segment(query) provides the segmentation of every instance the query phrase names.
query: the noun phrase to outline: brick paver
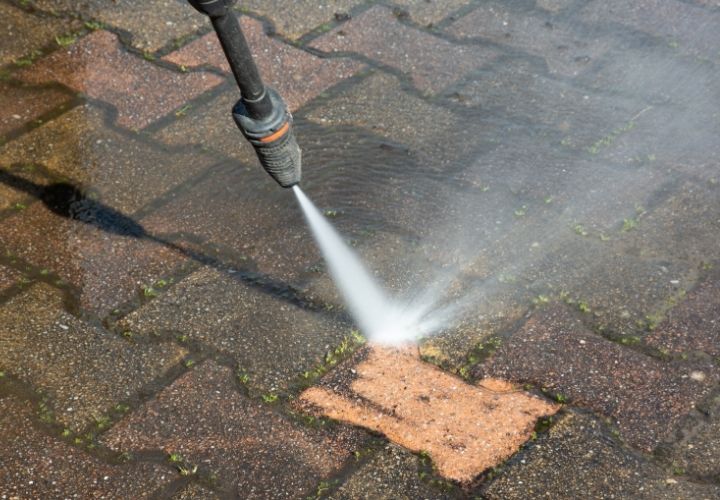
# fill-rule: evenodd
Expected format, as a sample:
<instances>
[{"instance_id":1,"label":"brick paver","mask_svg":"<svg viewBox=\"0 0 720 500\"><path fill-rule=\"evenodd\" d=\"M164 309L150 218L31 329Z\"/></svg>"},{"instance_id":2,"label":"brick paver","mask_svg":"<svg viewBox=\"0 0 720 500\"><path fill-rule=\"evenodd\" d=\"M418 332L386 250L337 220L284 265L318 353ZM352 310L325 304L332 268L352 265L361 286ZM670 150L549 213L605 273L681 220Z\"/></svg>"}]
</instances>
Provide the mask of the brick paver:
<instances>
[{"instance_id":1,"label":"brick paver","mask_svg":"<svg viewBox=\"0 0 720 500\"><path fill-rule=\"evenodd\" d=\"M576 31L568 25L550 20L543 16L514 11L499 3L492 3L482 6L449 26L446 32L461 39L476 39L480 41L488 41L522 51L541 58L545 61L550 72L565 76L577 76L591 67L593 62L613 46L612 38L599 36L587 31Z\"/></svg>"},{"instance_id":2,"label":"brick paver","mask_svg":"<svg viewBox=\"0 0 720 500\"><path fill-rule=\"evenodd\" d=\"M720 35L716 28L720 20L720 13L710 11L675 0L644 0L635 2L630 6L619 0L604 1L595 0L583 9L581 16L584 21L593 23L610 22L619 23L633 29L643 31L663 39L681 52L710 59L717 61L719 56L717 48L720 44Z\"/></svg>"},{"instance_id":3,"label":"brick paver","mask_svg":"<svg viewBox=\"0 0 720 500\"><path fill-rule=\"evenodd\" d=\"M654 448L674 430L684 415L690 412L709 392L718 379L717 371L712 364L700 362L696 364L674 364L651 358L587 332L580 321L560 306L553 306L536 314L496 352L488 362L478 368L478 373L524 383L531 383L559 394L572 404L587 407L615 419L624 439L632 445L648 451Z\"/></svg>"},{"instance_id":4,"label":"brick paver","mask_svg":"<svg viewBox=\"0 0 720 500\"><path fill-rule=\"evenodd\" d=\"M720 281L716 271L686 296L680 304L669 311L668 316L646 339L649 344L659 348L673 352L702 351L714 356L720 356Z\"/></svg>"},{"instance_id":5,"label":"brick paver","mask_svg":"<svg viewBox=\"0 0 720 500\"><path fill-rule=\"evenodd\" d=\"M333 0L326 2L319 2L312 0L298 0L291 2L283 0L246 0L237 8L249 11L267 18L272 21L276 30L281 34L292 39L296 39L315 28L322 29L338 18L342 20L354 7L363 4L364 0Z\"/></svg>"},{"instance_id":6,"label":"brick paver","mask_svg":"<svg viewBox=\"0 0 720 500\"><path fill-rule=\"evenodd\" d=\"M498 391L466 384L460 379L444 373L432 365L421 362L411 351L375 347L358 355L356 363L349 363L331 373L321 385L306 390L300 397L300 402L332 418L350 422L384 434L392 441L412 450L428 452L441 475L455 480L468 482L484 470L497 464L511 455L529 438L536 419L541 416L555 413L559 408L531 395L508 388Z\"/></svg>"},{"instance_id":7,"label":"brick paver","mask_svg":"<svg viewBox=\"0 0 720 500\"><path fill-rule=\"evenodd\" d=\"M71 498L75 497L90 498L156 498L156 492L173 480L176 475L168 468L150 463L138 463L119 465L109 465L35 428L32 405L13 396L1 395L0 400L0 460L4 466L0 470L0 492L4 498Z\"/></svg>"},{"instance_id":8,"label":"brick paver","mask_svg":"<svg viewBox=\"0 0 720 500\"><path fill-rule=\"evenodd\" d=\"M412 21L429 28L448 17L459 9L466 6L467 2L463 0L396 0L392 3L402 7L396 14L402 19L407 15Z\"/></svg>"},{"instance_id":9,"label":"brick paver","mask_svg":"<svg viewBox=\"0 0 720 500\"><path fill-rule=\"evenodd\" d=\"M19 281L22 275L17 271L11 268L1 265L0 266L0 294L6 289L13 285Z\"/></svg>"},{"instance_id":10,"label":"brick paver","mask_svg":"<svg viewBox=\"0 0 720 500\"><path fill-rule=\"evenodd\" d=\"M0 66L13 62L17 66L28 64L39 55L41 50L52 47L55 43L55 37L64 35L79 27L79 23L60 18L37 17L24 11L4 3L0 5L0 35L3 41L0 47Z\"/></svg>"},{"instance_id":11,"label":"brick paver","mask_svg":"<svg viewBox=\"0 0 720 500\"><path fill-rule=\"evenodd\" d=\"M125 318L121 328L144 334L169 333L175 336L183 336L189 341L200 341L237 359L241 370L250 376L248 384L253 388L266 393L287 387L288 382L321 363L329 347L337 345L350 333L350 327L309 312L269 295L268 290L262 290L262 282L255 285L243 283L240 276L224 271L203 269L185 279L166 294Z\"/></svg>"},{"instance_id":12,"label":"brick paver","mask_svg":"<svg viewBox=\"0 0 720 500\"><path fill-rule=\"evenodd\" d=\"M625 448L613 437L609 428L593 416L573 411L563 416L557 424L524 451L481 491L485 497L491 499L519 499L543 497L560 499L591 498L626 498L671 500L680 498L693 499L715 499L720 493L720 488L712 485L692 483L654 465L645 458Z\"/></svg>"},{"instance_id":13,"label":"brick paver","mask_svg":"<svg viewBox=\"0 0 720 500\"><path fill-rule=\"evenodd\" d=\"M393 11L385 7L377 6L312 42L312 47L328 52L355 52L389 66L397 68L409 76L417 88L423 92L436 93L454 82L463 75L477 69L497 57L497 51L489 48L467 47L455 45L422 31L399 24ZM386 33L392 33L392 37L388 38Z\"/></svg>"},{"instance_id":14,"label":"brick paver","mask_svg":"<svg viewBox=\"0 0 720 500\"><path fill-rule=\"evenodd\" d=\"M24 210L41 195L43 188L51 182L47 177L43 175L37 167L31 164L20 164L10 165L3 162L0 166L0 211L7 213Z\"/></svg>"},{"instance_id":15,"label":"brick paver","mask_svg":"<svg viewBox=\"0 0 720 500\"><path fill-rule=\"evenodd\" d=\"M168 150L160 147L154 147L138 137L121 133L105 124L105 113L96 106L87 104L75 108L38 128L0 147L0 165L27 164L39 164L48 169L59 179L66 179L78 188L91 189L103 204L125 214L131 214L183 181L209 168L215 161L209 155Z\"/></svg>"},{"instance_id":16,"label":"brick paver","mask_svg":"<svg viewBox=\"0 0 720 500\"><path fill-rule=\"evenodd\" d=\"M428 473L421 470L418 457L404 449L393 444L389 444L376 453L356 471L346 481L330 494L329 498L337 500L388 498L407 500L421 498L427 500L438 500L447 498L447 493L429 486L424 478Z\"/></svg>"},{"instance_id":17,"label":"brick paver","mask_svg":"<svg viewBox=\"0 0 720 500\"><path fill-rule=\"evenodd\" d=\"M57 89L46 89L34 88L30 86L12 85L0 81L0 108L4 110L0 119L0 137L13 130L28 124L34 124L36 119L48 111L62 107L70 99L69 95Z\"/></svg>"},{"instance_id":18,"label":"brick paver","mask_svg":"<svg viewBox=\"0 0 720 500\"><path fill-rule=\"evenodd\" d=\"M207 73L175 73L124 51L116 35L104 30L98 30L82 38L68 48L59 50L18 73L18 77L29 83L41 83L56 81L96 99L111 103L118 111L117 123L134 130L142 128L179 107L184 103L221 83L222 77Z\"/></svg>"},{"instance_id":19,"label":"brick paver","mask_svg":"<svg viewBox=\"0 0 720 500\"><path fill-rule=\"evenodd\" d=\"M104 416L116 404L137 395L138 391L179 362L186 352L175 345L163 344L138 346L83 322L62 310L62 299L58 293L44 284L38 284L12 299L0 308L3 320L0 330L0 342L3 346L0 364L6 372L13 374L48 396L56 419L61 423L76 431Z\"/></svg>"},{"instance_id":20,"label":"brick paver","mask_svg":"<svg viewBox=\"0 0 720 500\"><path fill-rule=\"evenodd\" d=\"M67 215L69 197L75 194L66 184L56 184L58 197L53 198L54 191L50 191L49 203L36 203L6 218L0 226L0 247L22 258L47 272L53 272L73 287L73 293L80 308L102 317L124 302L137 298L144 288L171 274L187 260L186 256L161 243L156 242L144 236L142 228L129 218L86 199L83 203L71 207L81 219L75 220L53 213L56 208Z\"/></svg>"},{"instance_id":21,"label":"brick paver","mask_svg":"<svg viewBox=\"0 0 720 500\"><path fill-rule=\"evenodd\" d=\"M166 453L179 453L190 463L212 470L217 476L218 485L228 493L246 498L291 497L308 495L316 484L341 468L357 445L361 445L357 432L342 428L331 431L298 427L263 403L248 399L235 390L231 371L212 362L206 362L177 380L142 408L113 427L103 438L103 442L114 449L123 450L163 449Z\"/></svg>"},{"instance_id":22,"label":"brick paver","mask_svg":"<svg viewBox=\"0 0 720 500\"><path fill-rule=\"evenodd\" d=\"M347 59L323 59L266 36L261 22L243 15L240 19L241 26L253 53L264 81L280 93L292 113L329 87L351 76L364 66L361 63ZM179 50L167 55L162 59L188 68L203 66L215 67L229 74L230 69L215 33L211 32ZM228 116L229 109L220 116Z\"/></svg>"}]
</instances>

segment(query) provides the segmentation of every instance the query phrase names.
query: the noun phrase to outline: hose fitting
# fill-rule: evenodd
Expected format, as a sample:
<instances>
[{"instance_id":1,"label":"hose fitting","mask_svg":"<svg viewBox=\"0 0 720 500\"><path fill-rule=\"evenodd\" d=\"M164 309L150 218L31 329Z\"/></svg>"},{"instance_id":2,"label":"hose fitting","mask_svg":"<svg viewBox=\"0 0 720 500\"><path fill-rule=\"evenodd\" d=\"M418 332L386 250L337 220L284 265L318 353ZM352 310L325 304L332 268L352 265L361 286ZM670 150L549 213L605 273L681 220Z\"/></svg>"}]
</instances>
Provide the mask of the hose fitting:
<instances>
[{"instance_id":1,"label":"hose fitting","mask_svg":"<svg viewBox=\"0 0 720 500\"><path fill-rule=\"evenodd\" d=\"M266 95L261 99L269 99L271 106L271 112L262 118L254 118L247 108L253 104L241 99L236 103L232 110L233 118L245 137L254 147L260 163L269 175L282 187L288 188L299 183L301 179L301 151L296 141L292 125L292 117L278 93L269 87L265 87Z\"/></svg>"}]
</instances>

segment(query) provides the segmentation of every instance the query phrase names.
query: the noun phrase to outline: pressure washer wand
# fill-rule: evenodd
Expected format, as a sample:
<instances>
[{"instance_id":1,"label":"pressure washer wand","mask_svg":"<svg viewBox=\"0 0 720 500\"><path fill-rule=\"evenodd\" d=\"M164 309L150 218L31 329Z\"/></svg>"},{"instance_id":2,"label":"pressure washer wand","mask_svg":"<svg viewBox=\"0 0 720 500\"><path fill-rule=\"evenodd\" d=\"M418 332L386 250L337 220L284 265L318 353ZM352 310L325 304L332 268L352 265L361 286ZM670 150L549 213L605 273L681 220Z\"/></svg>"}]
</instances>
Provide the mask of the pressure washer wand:
<instances>
[{"instance_id":1,"label":"pressure washer wand","mask_svg":"<svg viewBox=\"0 0 720 500\"><path fill-rule=\"evenodd\" d=\"M255 149L258 158L264 169L283 187L288 188L299 183L301 178L301 152L294 135L292 124L292 117L279 94L274 90L264 85L238 21L231 8L237 0L189 0L190 4L198 11L209 16L239 88L241 97L232 109L233 118L243 134Z\"/></svg>"}]
</instances>

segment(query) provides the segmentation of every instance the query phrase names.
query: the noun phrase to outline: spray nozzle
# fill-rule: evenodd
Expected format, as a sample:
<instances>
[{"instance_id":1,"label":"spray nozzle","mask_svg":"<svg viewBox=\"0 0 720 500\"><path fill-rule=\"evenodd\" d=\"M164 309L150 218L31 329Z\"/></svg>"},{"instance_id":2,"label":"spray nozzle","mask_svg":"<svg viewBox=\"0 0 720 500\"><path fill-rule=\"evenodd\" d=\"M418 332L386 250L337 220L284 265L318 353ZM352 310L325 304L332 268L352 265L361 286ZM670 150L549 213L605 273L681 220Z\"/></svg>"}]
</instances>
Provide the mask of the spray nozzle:
<instances>
[{"instance_id":1,"label":"spray nozzle","mask_svg":"<svg viewBox=\"0 0 720 500\"><path fill-rule=\"evenodd\" d=\"M263 98L270 103L269 113L262 117L252 117L250 103L241 98L232 109L234 120L244 135L254 147L259 160L264 169L283 187L288 188L299 183L301 178L301 152L294 135L292 124L292 117L278 93L267 86Z\"/></svg>"}]
</instances>

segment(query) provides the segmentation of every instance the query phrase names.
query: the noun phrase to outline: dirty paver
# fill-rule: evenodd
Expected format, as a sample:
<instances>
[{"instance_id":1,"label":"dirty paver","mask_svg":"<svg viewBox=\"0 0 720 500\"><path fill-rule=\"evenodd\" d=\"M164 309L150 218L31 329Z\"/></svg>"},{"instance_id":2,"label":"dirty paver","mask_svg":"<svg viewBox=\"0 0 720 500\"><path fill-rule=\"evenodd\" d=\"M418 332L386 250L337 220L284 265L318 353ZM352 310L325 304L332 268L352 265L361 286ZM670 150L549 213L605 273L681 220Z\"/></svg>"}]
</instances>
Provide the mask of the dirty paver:
<instances>
[{"instance_id":1,"label":"dirty paver","mask_svg":"<svg viewBox=\"0 0 720 500\"><path fill-rule=\"evenodd\" d=\"M220 84L224 79L214 74L197 72L189 73L173 72L127 53L122 47L116 35L108 31L98 30L83 37L66 49L60 49L17 73L17 77L29 83L59 82L74 90L113 105L117 111L117 124L132 129L140 129L180 107L187 101Z\"/></svg>"},{"instance_id":2,"label":"dirty paver","mask_svg":"<svg viewBox=\"0 0 720 500\"><path fill-rule=\"evenodd\" d=\"M77 432L107 414L118 402L137 396L138 392L180 362L186 352L181 347L167 343L140 346L81 321L62 310L62 296L46 284L37 284L3 305L0 311L4 320L0 329L0 342L2 349L0 364L4 371L16 376L47 396L54 415L58 422Z\"/></svg>"},{"instance_id":3,"label":"dirty paver","mask_svg":"<svg viewBox=\"0 0 720 500\"><path fill-rule=\"evenodd\" d=\"M350 429L341 428L333 431L300 427L279 414L268 404L242 396L232 385L232 371L209 360L178 379L135 413L127 417L102 437L102 441L113 449L124 450L163 449L166 453L179 453L191 464L208 469L213 472L224 491L247 498L290 497L305 496L311 493L315 485L341 468L364 439L362 435Z\"/></svg>"},{"instance_id":4,"label":"dirty paver","mask_svg":"<svg viewBox=\"0 0 720 500\"><path fill-rule=\"evenodd\" d=\"M4 0L0 5L0 199L0 462L0 494L10 497L339 498L719 498L719 389L717 267L720 263L720 95L718 88L717 0L540 0L529 2L409 0L243 1L233 5L264 78L288 102L303 155L303 188L393 298L437 298L442 329L407 351L363 347L293 196L269 179L229 114L239 95L208 20L183 0L134 1Z\"/></svg>"},{"instance_id":5,"label":"dirty paver","mask_svg":"<svg viewBox=\"0 0 720 500\"><path fill-rule=\"evenodd\" d=\"M409 76L418 90L428 93L436 93L456 81L457 79L491 61L498 55L494 49L455 45L422 31L397 23L396 16L392 10L381 6L376 6L312 42L312 47L327 52L354 52L359 53L370 59L398 69ZM381 34L393 31L393 37L390 43Z\"/></svg>"},{"instance_id":6,"label":"dirty paver","mask_svg":"<svg viewBox=\"0 0 720 500\"><path fill-rule=\"evenodd\" d=\"M124 133L106 124L106 111L95 105L85 104L74 108L55 119L0 147L0 161L3 166L20 164L39 165L49 170L56 178L58 183L67 183L78 189L84 188L94 191L100 202L108 208L129 215L189 178L198 175L217 162L209 156L198 152L189 153L181 149L169 150L161 145L150 144L137 135Z\"/></svg>"},{"instance_id":7,"label":"dirty paver","mask_svg":"<svg viewBox=\"0 0 720 500\"><path fill-rule=\"evenodd\" d=\"M522 328L502 345L486 363L480 365L477 371L484 376L499 377L519 383L529 383L557 394L557 398L575 405L588 407L599 413L615 419L623 439L639 449L651 451L674 431L684 416L706 397L718 380L717 368L707 362L676 364L660 361L607 340L586 330L581 321L561 305L553 305L533 315Z\"/></svg>"},{"instance_id":8,"label":"dirty paver","mask_svg":"<svg viewBox=\"0 0 720 500\"><path fill-rule=\"evenodd\" d=\"M332 418L350 422L384 434L392 441L416 452L423 451L429 453L440 474L456 481L469 482L486 469L497 464L510 456L530 437L535 422L539 417L553 414L558 410L557 406L517 390L502 381L489 380L477 386L468 385L460 379L444 373L432 365L421 362L411 346L405 349L374 347L360 352L358 362L335 370L320 385L306 390L300 397L300 404Z\"/></svg>"},{"instance_id":9,"label":"dirty paver","mask_svg":"<svg viewBox=\"0 0 720 500\"><path fill-rule=\"evenodd\" d=\"M73 497L94 498L156 498L156 493L173 480L176 474L169 468L149 463L138 463L118 465L106 463L70 445L58 437L53 437L34 427L34 405L15 396L0 394L0 461L4 464L0 471L0 491L5 498L69 498Z\"/></svg>"},{"instance_id":10,"label":"dirty paver","mask_svg":"<svg viewBox=\"0 0 720 500\"><path fill-rule=\"evenodd\" d=\"M245 16L240 16L240 24L252 52L256 59L258 68L266 84L278 91L287 105L289 110L293 112L329 87L351 76L364 66L359 62L343 58L323 59L268 37L264 33L261 22ZM187 68L193 68L199 66L217 68L230 75L230 69L215 33L211 32L180 49L167 55L162 59Z\"/></svg>"},{"instance_id":11,"label":"dirty paver","mask_svg":"<svg viewBox=\"0 0 720 500\"><path fill-rule=\"evenodd\" d=\"M542 497L564 499L572 499L580 497L603 498L676 499L715 499L720 493L718 486L691 482L649 462L645 457L624 447L613 435L612 430L597 417L584 413L573 411L565 413L550 430L512 460L482 491L485 497L491 499L522 499L530 497Z\"/></svg>"},{"instance_id":12,"label":"dirty paver","mask_svg":"<svg viewBox=\"0 0 720 500\"><path fill-rule=\"evenodd\" d=\"M121 328L147 335L166 333L204 343L221 352L231 354L238 362L239 368L250 377L248 383L253 389L266 393L286 388L289 382L322 363L326 352L351 334L350 325L303 310L297 305L270 297L270 288L263 289L263 283L244 282L241 275L224 270L206 268L191 275L158 299L146 305L122 320Z\"/></svg>"}]
</instances>

